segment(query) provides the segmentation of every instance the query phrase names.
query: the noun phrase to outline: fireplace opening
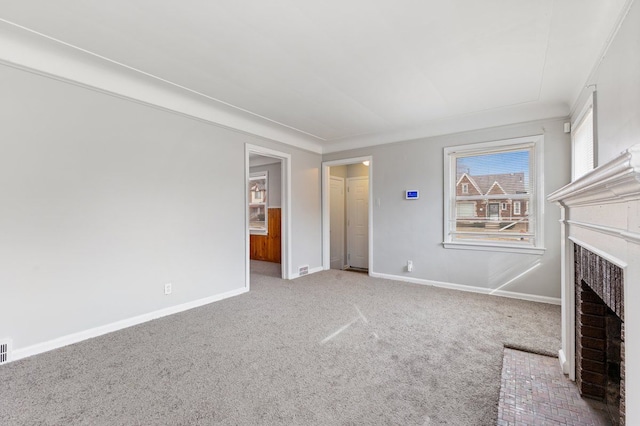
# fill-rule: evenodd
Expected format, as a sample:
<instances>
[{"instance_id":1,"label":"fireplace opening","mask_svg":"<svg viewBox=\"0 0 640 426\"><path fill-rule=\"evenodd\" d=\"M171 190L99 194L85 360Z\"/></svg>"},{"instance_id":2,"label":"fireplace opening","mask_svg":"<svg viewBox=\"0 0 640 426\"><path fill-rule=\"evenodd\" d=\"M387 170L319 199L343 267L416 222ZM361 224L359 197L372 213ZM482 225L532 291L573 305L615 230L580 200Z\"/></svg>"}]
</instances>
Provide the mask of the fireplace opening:
<instances>
[{"instance_id":1,"label":"fireplace opening","mask_svg":"<svg viewBox=\"0 0 640 426\"><path fill-rule=\"evenodd\" d=\"M623 276L621 268L585 249L575 245L576 307L576 380L581 395L605 402L614 425L625 425L624 374L624 341Z\"/></svg>"}]
</instances>

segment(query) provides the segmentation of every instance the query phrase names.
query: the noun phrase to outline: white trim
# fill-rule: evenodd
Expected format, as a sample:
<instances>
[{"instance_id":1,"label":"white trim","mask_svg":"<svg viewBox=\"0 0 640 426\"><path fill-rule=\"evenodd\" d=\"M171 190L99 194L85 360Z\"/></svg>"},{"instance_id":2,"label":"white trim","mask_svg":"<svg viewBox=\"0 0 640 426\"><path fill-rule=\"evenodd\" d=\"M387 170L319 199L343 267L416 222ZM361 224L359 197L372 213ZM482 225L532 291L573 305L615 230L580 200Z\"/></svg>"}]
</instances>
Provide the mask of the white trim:
<instances>
[{"instance_id":1,"label":"white trim","mask_svg":"<svg viewBox=\"0 0 640 426\"><path fill-rule=\"evenodd\" d=\"M597 248L592 245L572 236L568 236L568 240L578 245L602 258L619 267L624 270L628 267L628 264L622 260L608 253Z\"/></svg>"},{"instance_id":2,"label":"white trim","mask_svg":"<svg viewBox=\"0 0 640 426\"><path fill-rule=\"evenodd\" d=\"M470 241L460 242L442 242L444 248L453 249L500 252L512 253L533 254L540 255L545 254L546 248L542 247L524 246L501 244L494 244L490 242L475 243Z\"/></svg>"},{"instance_id":3,"label":"white trim","mask_svg":"<svg viewBox=\"0 0 640 426\"><path fill-rule=\"evenodd\" d=\"M558 358L560 366L564 374L568 374L569 372L569 365L567 361L567 358L564 352L561 348L558 352ZM575 378L574 378L570 380L575 380Z\"/></svg>"},{"instance_id":4,"label":"white trim","mask_svg":"<svg viewBox=\"0 0 640 426\"><path fill-rule=\"evenodd\" d=\"M288 279L293 276L292 265L292 245L291 241L292 235L291 229L292 218L291 214L292 208L291 185L291 155L287 153L248 143L245 146L245 183L244 187L247 189L250 175L250 155L254 154L262 156L272 157L281 160L281 203L283 207L281 209L281 269L282 279ZM249 198L248 191L245 191L245 267L246 287L250 289L250 239L248 209Z\"/></svg>"},{"instance_id":5,"label":"white trim","mask_svg":"<svg viewBox=\"0 0 640 426\"><path fill-rule=\"evenodd\" d=\"M322 265L325 270L330 269L330 226L329 219L330 215L329 206L329 191L330 187L329 183L330 175L329 168L335 166L348 165L361 163L364 161L369 161L368 171L369 185L369 203L368 207L369 211L369 242L368 246L369 254L369 271L373 270L373 173L373 169L374 165L372 156L361 156L363 157L348 158L339 160L325 161L322 164Z\"/></svg>"},{"instance_id":6,"label":"white trim","mask_svg":"<svg viewBox=\"0 0 640 426\"><path fill-rule=\"evenodd\" d=\"M221 127L283 143L316 153L322 153L322 144L325 140L319 137L225 102L207 95L126 65L6 20L0 18L0 64L127 100L199 120Z\"/></svg>"},{"instance_id":7,"label":"white trim","mask_svg":"<svg viewBox=\"0 0 640 426\"><path fill-rule=\"evenodd\" d=\"M305 276L307 276L318 272L322 272L325 268L322 266L318 266L320 267L310 268L307 274L303 275L301 275L297 272L292 273L289 279L292 280Z\"/></svg>"},{"instance_id":8,"label":"white trim","mask_svg":"<svg viewBox=\"0 0 640 426\"><path fill-rule=\"evenodd\" d=\"M338 182L341 188L343 201L342 217L343 221L343 228L341 232L342 237L342 241L341 256L340 262L343 266L342 265L342 269L346 269L349 265L345 265L346 251L347 244L346 243L346 225L347 221L346 212L346 179L342 177L330 175L329 177L329 181ZM330 258L330 265L331 263L331 256Z\"/></svg>"},{"instance_id":9,"label":"white trim","mask_svg":"<svg viewBox=\"0 0 640 426\"><path fill-rule=\"evenodd\" d=\"M374 146L393 143L401 143L407 141L444 135L451 136L483 129L509 127L518 124L538 123L542 121L551 120L565 121L570 112L567 104L554 102L552 103L527 103L514 106L499 108L468 114L428 121L414 128L405 128L398 130L392 130L387 132L369 133L347 137L337 140L327 141L323 148L323 154L327 154L361 148L370 149Z\"/></svg>"},{"instance_id":10,"label":"white trim","mask_svg":"<svg viewBox=\"0 0 640 426\"><path fill-rule=\"evenodd\" d=\"M623 239L627 241L637 243L635 244L640 244L640 233L629 231L623 229L583 222L571 220L567 220L566 223L569 225L576 226L582 228L587 229Z\"/></svg>"},{"instance_id":11,"label":"white trim","mask_svg":"<svg viewBox=\"0 0 640 426\"><path fill-rule=\"evenodd\" d=\"M464 177L468 177L467 178L472 184L477 191L479 195L482 195L482 192L475 181L465 172L456 183L456 189Z\"/></svg>"},{"instance_id":12,"label":"white trim","mask_svg":"<svg viewBox=\"0 0 640 426\"><path fill-rule=\"evenodd\" d=\"M328 153L441 135L453 134L476 130L566 117L570 111L566 103L528 103L430 121L413 128L349 136L338 139L329 140L275 121L188 88L109 59L4 19L0 19L0 64L71 84L202 121L224 128L301 148L316 153Z\"/></svg>"},{"instance_id":13,"label":"white trim","mask_svg":"<svg viewBox=\"0 0 640 426\"><path fill-rule=\"evenodd\" d=\"M513 204L513 211L512 215L522 215L521 210L521 202L519 201L514 201Z\"/></svg>"},{"instance_id":14,"label":"white trim","mask_svg":"<svg viewBox=\"0 0 640 426\"><path fill-rule=\"evenodd\" d=\"M494 187L497 185L498 187L502 192L502 194L491 194L492 195L500 195L498 196L508 195L501 185L496 181L494 181L494 182L489 189L486 194L482 194L485 195L490 195L490 194Z\"/></svg>"},{"instance_id":15,"label":"white trim","mask_svg":"<svg viewBox=\"0 0 640 426\"><path fill-rule=\"evenodd\" d=\"M530 301L557 305L561 305L561 299L552 297L542 296L523 293L513 292L502 290L497 290L479 287L435 281L425 279L413 278L389 274L370 272L371 277L387 279L412 283L416 284L427 285L444 288L468 292L484 294Z\"/></svg>"},{"instance_id":16,"label":"white trim","mask_svg":"<svg viewBox=\"0 0 640 426\"><path fill-rule=\"evenodd\" d=\"M620 156L586 174L577 180L563 187L549 195L547 199L552 202L556 202L566 207L615 203L627 200L640 200L640 180L638 176L640 172L640 144L636 144L623 152Z\"/></svg>"},{"instance_id":17,"label":"white trim","mask_svg":"<svg viewBox=\"0 0 640 426\"><path fill-rule=\"evenodd\" d=\"M56 349L85 340L120 330L156 319L188 310L242 294L248 292L248 288L245 287L178 305L172 306L155 311L96 327L64 336L45 342L19 349L13 351L12 361L35 355Z\"/></svg>"},{"instance_id":18,"label":"white trim","mask_svg":"<svg viewBox=\"0 0 640 426\"><path fill-rule=\"evenodd\" d=\"M561 309L561 348L562 356L566 360L561 364L564 373L569 375L570 380L576 381L575 371L575 288L574 284L575 280L574 259L574 248L571 242L568 238L569 232L569 228L566 222L566 215L568 212L562 206L560 209L561 217L560 221L561 225L560 233L561 243L561 298L562 302Z\"/></svg>"}]
</instances>

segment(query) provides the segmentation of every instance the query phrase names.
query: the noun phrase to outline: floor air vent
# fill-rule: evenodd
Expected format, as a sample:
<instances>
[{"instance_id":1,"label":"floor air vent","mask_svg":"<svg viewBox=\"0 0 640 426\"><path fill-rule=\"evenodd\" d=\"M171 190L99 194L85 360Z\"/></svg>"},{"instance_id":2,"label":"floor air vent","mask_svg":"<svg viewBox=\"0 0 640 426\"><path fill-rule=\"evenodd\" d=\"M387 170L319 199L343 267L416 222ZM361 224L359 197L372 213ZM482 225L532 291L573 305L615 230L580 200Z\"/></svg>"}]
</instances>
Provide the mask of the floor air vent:
<instances>
[{"instance_id":1,"label":"floor air vent","mask_svg":"<svg viewBox=\"0 0 640 426\"><path fill-rule=\"evenodd\" d=\"M11 347L10 343L12 343L8 340L0 340L0 365L7 363L10 359L10 351Z\"/></svg>"},{"instance_id":2,"label":"floor air vent","mask_svg":"<svg viewBox=\"0 0 640 426\"><path fill-rule=\"evenodd\" d=\"M300 266L299 269L299 274L300 276L305 275L307 275L309 271L309 266L307 265L303 266Z\"/></svg>"}]
</instances>

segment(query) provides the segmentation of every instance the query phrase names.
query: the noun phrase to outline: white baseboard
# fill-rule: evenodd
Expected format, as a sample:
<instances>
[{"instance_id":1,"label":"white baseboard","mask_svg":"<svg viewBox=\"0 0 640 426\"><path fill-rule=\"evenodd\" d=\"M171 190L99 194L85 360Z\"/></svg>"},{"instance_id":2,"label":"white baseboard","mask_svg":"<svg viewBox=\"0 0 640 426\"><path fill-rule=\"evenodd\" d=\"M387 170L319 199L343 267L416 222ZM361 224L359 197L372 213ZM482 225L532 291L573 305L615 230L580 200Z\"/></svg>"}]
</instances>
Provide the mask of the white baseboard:
<instances>
[{"instance_id":1,"label":"white baseboard","mask_svg":"<svg viewBox=\"0 0 640 426\"><path fill-rule=\"evenodd\" d=\"M136 325L169 315L181 312L242 294L248 292L248 288L241 288L201 299L165 308L155 311L86 330L64 336L45 342L19 349L13 351L10 361L14 361L31 356L49 351L95 337Z\"/></svg>"},{"instance_id":2,"label":"white baseboard","mask_svg":"<svg viewBox=\"0 0 640 426\"><path fill-rule=\"evenodd\" d=\"M324 270L325 270L322 265L318 267L311 269L309 269L308 274L302 275L303 276L310 275L314 273L320 272ZM299 273L295 272L290 277L290 279L295 279L300 277L301 276Z\"/></svg>"},{"instance_id":3,"label":"white baseboard","mask_svg":"<svg viewBox=\"0 0 640 426\"><path fill-rule=\"evenodd\" d=\"M445 288L490 295L524 300L552 304L557 305L561 305L561 298L556 298L522 293L499 290L494 290L486 288L449 283L409 277L387 274L378 273L370 271L369 276L374 277L407 282L424 285L428 285Z\"/></svg>"},{"instance_id":4,"label":"white baseboard","mask_svg":"<svg viewBox=\"0 0 640 426\"><path fill-rule=\"evenodd\" d=\"M560 348L558 355L560 365L562 370L564 374L569 374L569 365L567 361L566 356L563 350L561 349Z\"/></svg>"}]
</instances>

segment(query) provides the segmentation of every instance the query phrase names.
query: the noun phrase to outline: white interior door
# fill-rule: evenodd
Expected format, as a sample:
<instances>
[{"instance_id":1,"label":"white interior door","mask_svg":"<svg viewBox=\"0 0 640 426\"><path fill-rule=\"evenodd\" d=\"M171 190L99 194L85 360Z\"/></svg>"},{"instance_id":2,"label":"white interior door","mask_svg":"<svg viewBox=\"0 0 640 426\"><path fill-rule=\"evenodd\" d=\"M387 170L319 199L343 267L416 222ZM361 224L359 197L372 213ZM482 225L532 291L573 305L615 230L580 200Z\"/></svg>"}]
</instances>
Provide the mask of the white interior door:
<instances>
[{"instance_id":1,"label":"white interior door","mask_svg":"<svg viewBox=\"0 0 640 426\"><path fill-rule=\"evenodd\" d=\"M347 178L347 259L349 267L361 268L368 269L368 215L369 193L369 182L368 177Z\"/></svg>"},{"instance_id":2,"label":"white interior door","mask_svg":"<svg viewBox=\"0 0 640 426\"><path fill-rule=\"evenodd\" d=\"M345 262L344 258L345 244L345 196L344 179L339 177L331 176L330 181L330 269L343 269Z\"/></svg>"}]
</instances>

